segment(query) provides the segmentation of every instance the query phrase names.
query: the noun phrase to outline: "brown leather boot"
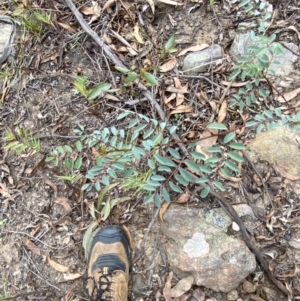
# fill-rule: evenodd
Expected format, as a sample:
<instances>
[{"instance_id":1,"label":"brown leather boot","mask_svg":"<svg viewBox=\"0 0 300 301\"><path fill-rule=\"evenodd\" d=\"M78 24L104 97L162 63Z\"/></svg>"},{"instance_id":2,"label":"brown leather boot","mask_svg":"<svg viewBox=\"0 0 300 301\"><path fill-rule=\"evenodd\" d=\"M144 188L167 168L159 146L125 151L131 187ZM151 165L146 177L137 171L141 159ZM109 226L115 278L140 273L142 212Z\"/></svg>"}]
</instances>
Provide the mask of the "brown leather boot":
<instances>
[{"instance_id":1,"label":"brown leather boot","mask_svg":"<svg viewBox=\"0 0 300 301\"><path fill-rule=\"evenodd\" d=\"M128 297L129 266L130 256L130 247L129 240L123 228L114 225L110 225L98 230L93 239L88 264L88 277L86 287L90 300L93 301L107 300L114 301L127 301Z\"/></svg>"}]
</instances>

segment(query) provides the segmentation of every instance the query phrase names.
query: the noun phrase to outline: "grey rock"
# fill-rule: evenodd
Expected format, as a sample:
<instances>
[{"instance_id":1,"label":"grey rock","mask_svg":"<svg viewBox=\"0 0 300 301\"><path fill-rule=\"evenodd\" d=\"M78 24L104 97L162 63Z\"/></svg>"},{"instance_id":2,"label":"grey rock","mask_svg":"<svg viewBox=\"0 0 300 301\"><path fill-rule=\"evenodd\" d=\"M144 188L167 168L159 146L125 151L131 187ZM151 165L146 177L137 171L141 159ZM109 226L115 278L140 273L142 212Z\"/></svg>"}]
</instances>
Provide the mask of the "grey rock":
<instances>
[{"instance_id":1,"label":"grey rock","mask_svg":"<svg viewBox=\"0 0 300 301\"><path fill-rule=\"evenodd\" d=\"M186 208L175 204L170 206L164 217L164 221L161 225L162 232L168 238L164 245L170 266L180 279L193 274L195 284L204 286L217 291L228 292L234 289L251 273L255 270L256 266L255 256L249 250L243 241L226 235L224 230L207 222L198 209L192 208Z\"/></svg>"},{"instance_id":2,"label":"grey rock","mask_svg":"<svg viewBox=\"0 0 300 301\"><path fill-rule=\"evenodd\" d=\"M1 64L6 60L13 50L12 45L15 33L15 25L14 21L9 18L10 17L0 15L0 64Z\"/></svg>"},{"instance_id":3,"label":"grey rock","mask_svg":"<svg viewBox=\"0 0 300 301\"><path fill-rule=\"evenodd\" d=\"M183 64L183 72L186 74L196 74L200 72L205 72L211 65L215 65L222 62L222 60L221 60L223 56L222 49L219 45L214 45L205 49L188 54L184 59Z\"/></svg>"},{"instance_id":4,"label":"grey rock","mask_svg":"<svg viewBox=\"0 0 300 301\"><path fill-rule=\"evenodd\" d=\"M294 131L290 129L284 127L280 127L274 130L261 133L253 140L249 143L247 148L247 152L252 160L254 161L259 159L268 161L268 162L277 166L277 170L279 171L281 175L291 180L300 180L300 159L299 144L300 136Z\"/></svg>"},{"instance_id":5,"label":"grey rock","mask_svg":"<svg viewBox=\"0 0 300 301\"><path fill-rule=\"evenodd\" d=\"M293 53L300 54L297 44L282 42L287 48L292 50L291 52L285 48L284 52L281 56L277 56L275 60L279 62L279 65L271 63L270 69L274 70L276 76L286 76L290 74L294 69L293 65L296 63L299 57ZM250 34L240 34L235 37L233 44L230 49L230 53L235 61L239 58L244 54L249 46L257 45L258 38L253 38L248 35Z\"/></svg>"}]
</instances>

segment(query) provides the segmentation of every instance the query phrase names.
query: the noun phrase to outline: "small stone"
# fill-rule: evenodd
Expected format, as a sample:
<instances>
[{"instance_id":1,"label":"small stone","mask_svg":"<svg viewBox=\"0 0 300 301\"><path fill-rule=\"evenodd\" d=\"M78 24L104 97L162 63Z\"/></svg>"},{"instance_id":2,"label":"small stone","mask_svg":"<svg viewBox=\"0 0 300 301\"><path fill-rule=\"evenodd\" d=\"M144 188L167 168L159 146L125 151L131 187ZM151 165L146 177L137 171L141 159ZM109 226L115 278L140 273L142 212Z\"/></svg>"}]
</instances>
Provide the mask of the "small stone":
<instances>
[{"instance_id":1,"label":"small stone","mask_svg":"<svg viewBox=\"0 0 300 301\"><path fill-rule=\"evenodd\" d=\"M228 293L227 294L227 300L230 301L234 301L238 299L238 294L237 290L233 290Z\"/></svg>"},{"instance_id":2,"label":"small stone","mask_svg":"<svg viewBox=\"0 0 300 301\"><path fill-rule=\"evenodd\" d=\"M185 74L196 74L200 72L205 72L212 64L212 62L215 66L220 60L220 63L223 56L222 49L219 45L214 45L205 49L188 54L185 58L183 64L183 70Z\"/></svg>"},{"instance_id":3,"label":"small stone","mask_svg":"<svg viewBox=\"0 0 300 301\"><path fill-rule=\"evenodd\" d=\"M240 228L236 222L233 222L232 225L232 229L237 232L240 231Z\"/></svg>"},{"instance_id":4,"label":"small stone","mask_svg":"<svg viewBox=\"0 0 300 301\"><path fill-rule=\"evenodd\" d=\"M242 286L245 292L248 293L254 293L257 289L257 283L253 283L248 281L244 281Z\"/></svg>"}]
</instances>

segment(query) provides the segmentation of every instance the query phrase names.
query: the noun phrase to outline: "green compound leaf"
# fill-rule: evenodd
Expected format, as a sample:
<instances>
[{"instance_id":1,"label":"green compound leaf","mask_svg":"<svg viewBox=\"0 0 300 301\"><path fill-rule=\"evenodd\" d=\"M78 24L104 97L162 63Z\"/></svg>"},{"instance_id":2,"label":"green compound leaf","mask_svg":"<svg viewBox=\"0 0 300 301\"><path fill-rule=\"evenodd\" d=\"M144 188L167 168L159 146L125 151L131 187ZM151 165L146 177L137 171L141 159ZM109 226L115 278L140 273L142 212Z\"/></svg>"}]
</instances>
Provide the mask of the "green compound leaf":
<instances>
[{"instance_id":1,"label":"green compound leaf","mask_svg":"<svg viewBox=\"0 0 300 301\"><path fill-rule=\"evenodd\" d=\"M206 165L214 164L220 161L221 159L222 158L215 157L211 157L205 160L205 162Z\"/></svg>"},{"instance_id":2,"label":"green compound leaf","mask_svg":"<svg viewBox=\"0 0 300 301\"><path fill-rule=\"evenodd\" d=\"M251 127L258 124L258 122L253 120L246 122L246 127Z\"/></svg>"},{"instance_id":3,"label":"green compound leaf","mask_svg":"<svg viewBox=\"0 0 300 301\"><path fill-rule=\"evenodd\" d=\"M132 152L134 156L137 160L140 160L140 157L145 155L146 154L145 150L139 147L134 146L133 145Z\"/></svg>"},{"instance_id":4,"label":"green compound leaf","mask_svg":"<svg viewBox=\"0 0 300 301\"><path fill-rule=\"evenodd\" d=\"M143 203L146 204L148 204L152 202L153 202L154 198L154 196L156 195L152 194L148 196L144 199Z\"/></svg>"},{"instance_id":5,"label":"green compound leaf","mask_svg":"<svg viewBox=\"0 0 300 301\"><path fill-rule=\"evenodd\" d=\"M204 160L205 159L205 155L201 154L203 153L195 152L191 152L191 154L195 159Z\"/></svg>"},{"instance_id":6,"label":"green compound leaf","mask_svg":"<svg viewBox=\"0 0 300 301\"><path fill-rule=\"evenodd\" d=\"M229 144L229 148L230 147L237 150L241 150L245 149L245 147L243 143L235 142L233 142Z\"/></svg>"},{"instance_id":7,"label":"green compound leaf","mask_svg":"<svg viewBox=\"0 0 300 301\"><path fill-rule=\"evenodd\" d=\"M206 150L210 153L221 153L222 151L220 147L211 147Z\"/></svg>"},{"instance_id":8,"label":"green compound leaf","mask_svg":"<svg viewBox=\"0 0 300 301\"><path fill-rule=\"evenodd\" d=\"M163 176L159 175L155 175L151 177L151 180L156 181L163 181L167 179Z\"/></svg>"},{"instance_id":9,"label":"green compound leaf","mask_svg":"<svg viewBox=\"0 0 300 301\"><path fill-rule=\"evenodd\" d=\"M66 152L67 151L70 153L74 152L73 151L72 147L68 146L70 145L65 145Z\"/></svg>"},{"instance_id":10,"label":"green compound leaf","mask_svg":"<svg viewBox=\"0 0 300 301\"><path fill-rule=\"evenodd\" d=\"M84 191L88 189L91 185L90 183L85 183L81 188L82 191Z\"/></svg>"},{"instance_id":11,"label":"green compound leaf","mask_svg":"<svg viewBox=\"0 0 300 301\"><path fill-rule=\"evenodd\" d=\"M171 181L169 181L169 185L172 190L179 193L183 193L183 190L178 186Z\"/></svg>"},{"instance_id":12,"label":"green compound leaf","mask_svg":"<svg viewBox=\"0 0 300 301\"><path fill-rule=\"evenodd\" d=\"M170 173L171 172L171 168L169 166L165 166L163 165L158 167L158 171L165 171Z\"/></svg>"},{"instance_id":13,"label":"green compound leaf","mask_svg":"<svg viewBox=\"0 0 300 301\"><path fill-rule=\"evenodd\" d=\"M172 134L176 131L177 127L178 126L172 126L172 128L171 126L169 130L170 134Z\"/></svg>"},{"instance_id":14,"label":"green compound leaf","mask_svg":"<svg viewBox=\"0 0 300 301\"><path fill-rule=\"evenodd\" d=\"M211 174L212 172L212 171L209 167L205 166L200 166L200 170L204 173Z\"/></svg>"},{"instance_id":15,"label":"green compound leaf","mask_svg":"<svg viewBox=\"0 0 300 301\"><path fill-rule=\"evenodd\" d=\"M98 180L95 184L95 189L99 192L101 190L101 186Z\"/></svg>"},{"instance_id":16,"label":"green compound leaf","mask_svg":"<svg viewBox=\"0 0 300 301\"><path fill-rule=\"evenodd\" d=\"M163 187L162 191L162 195L164 199L168 204L169 202L170 204L171 200L170 196L167 190Z\"/></svg>"},{"instance_id":17,"label":"green compound leaf","mask_svg":"<svg viewBox=\"0 0 300 301\"><path fill-rule=\"evenodd\" d=\"M150 185L147 185L143 186L143 189L149 191L156 191L156 188L154 186Z\"/></svg>"},{"instance_id":18,"label":"green compound leaf","mask_svg":"<svg viewBox=\"0 0 300 301\"><path fill-rule=\"evenodd\" d=\"M123 176L125 179L128 178L134 173L135 169L133 167L129 169L128 169Z\"/></svg>"},{"instance_id":19,"label":"green compound leaf","mask_svg":"<svg viewBox=\"0 0 300 301\"><path fill-rule=\"evenodd\" d=\"M176 167L176 164L171 160L158 154L155 154L154 157L158 163L162 165L166 165L172 167Z\"/></svg>"},{"instance_id":20,"label":"green compound leaf","mask_svg":"<svg viewBox=\"0 0 300 301\"><path fill-rule=\"evenodd\" d=\"M144 133L143 138L145 139L152 135L154 131L154 129L150 129L148 130Z\"/></svg>"},{"instance_id":21,"label":"green compound leaf","mask_svg":"<svg viewBox=\"0 0 300 301\"><path fill-rule=\"evenodd\" d=\"M170 148L169 147L168 151L171 155L172 156L177 159L181 159L181 155L180 154L176 149Z\"/></svg>"},{"instance_id":22,"label":"green compound leaf","mask_svg":"<svg viewBox=\"0 0 300 301\"><path fill-rule=\"evenodd\" d=\"M186 160L185 163L187 166L187 167L196 172L199 172L200 170L200 166L198 164L191 160Z\"/></svg>"},{"instance_id":23,"label":"green compound leaf","mask_svg":"<svg viewBox=\"0 0 300 301\"><path fill-rule=\"evenodd\" d=\"M107 186L110 185L109 177L104 175L103 177L102 175L102 180L103 184Z\"/></svg>"},{"instance_id":24,"label":"green compound leaf","mask_svg":"<svg viewBox=\"0 0 300 301\"><path fill-rule=\"evenodd\" d=\"M227 128L224 124L215 122L210 124L206 127L208 128L211 129L223 130L227 130Z\"/></svg>"},{"instance_id":25,"label":"green compound leaf","mask_svg":"<svg viewBox=\"0 0 300 301\"><path fill-rule=\"evenodd\" d=\"M207 178L201 177L203 178L199 178L195 180L195 183L200 184L201 183L205 183L209 181L209 179Z\"/></svg>"},{"instance_id":26,"label":"green compound leaf","mask_svg":"<svg viewBox=\"0 0 300 301\"><path fill-rule=\"evenodd\" d=\"M207 197L210 191L210 187L209 186L205 187L202 191L201 190L200 197L203 198Z\"/></svg>"},{"instance_id":27,"label":"green compound leaf","mask_svg":"<svg viewBox=\"0 0 300 301\"><path fill-rule=\"evenodd\" d=\"M237 69L231 73L228 78L229 81L231 81L237 77L241 72L241 70L239 69Z\"/></svg>"},{"instance_id":28,"label":"green compound leaf","mask_svg":"<svg viewBox=\"0 0 300 301\"><path fill-rule=\"evenodd\" d=\"M143 146L149 151L151 151L151 150L154 146L154 145L153 141L152 141L148 139L149 140L146 140L142 141Z\"/></svg>"},{"instance_id":29,"label":"green compound leaf","mask_svg":"<svg viewBox=\"0 0 300 301\"><path fill-rule=\"evenodd\" d=\"M129 111L124 111L118 115L116 119L119 120L120 120L133 113Z\"/></svg>"},{"instance_id":30,"label":"green compound leaf","mask_svg":"<svg viewBox=\"0 0 300 301\"><path fill-rule=\"evenodd\" d=\"M183 176L179 175L175 175L175 178L181 185L186 186L189 184L189 180L188 182Z\"/></svg>"},{"instance_id":31,"label":"green compound leaf","mask_svg":"<svg viewBox=\"0 0 300 301\"><path fill-rule=\"evenodd\" d=\"M76 160L74 166L76 170L77 168L77 170L81 168L83 160L82 161L82 157L78 157Z\"/></svg>"},{"instance_id":32,"label":"green compound leaf","mask_svg":"<svg viewBox=\"0 0 300 301\"><path fill-rule=\"evenodd\" d=\"M131 128L136 125L139 121L138 119L134 119L132 120L131 120L127 128L129 128L127 129Z\"/></svg>"},{"instance_id":33,"label":"green compound leaf","mask_svg":"<svg viewBox=\"0 0 300 301\"><path fill-rule=\"evenodd\" d=\"M227 167L236 172L239 172L239 168L238 167L234 162L230 161L225 161L225 163L224 163Z\"/></svg>"},{"instance_id":34,"label":"green compound leaf","mask_svg":"<svg viewBox=\"0 0 300 301\"><path fill-rule=\"evenodd\" d=\"M238 162L244 162L244 161L243 157L238 154L235 152L232 151L227 153L228 157L229 157L234 160Z\"/></svg>"},{"instance_id":35,"label":"green compound leaf","mask_svg":"<svg viewBox=\"0 0 300 301\"><path fill-rule=\"evenodd\" d=\"M116 163L118 162L114 163L113 162L112 167L113 167L118 170L123 171L125 170L125 167L120 163Z\"/></svg>"},{"instance_id":36,"label":"green compound leaf","mask_svg":"<svg viewBox=\"0 0 300 301\"><path fill-rule=\"evenodd\" d=\"M221 171L224 176L229 177L233 177L233 175L229 170L225 168L221 168Z\"/></svg>"},{"instance_id":37,"label":"green compound leaf","mask_svg":"<svg viewBox=\"0 0 300 301\"><path fill-rule=\"evenodd\" d=\"M182 168L180 168L179 171L182 176L189 182L193 181L193 175L191 173L186 170Z\"/></svg>"},{"instance_id":38,"label":"green compound leaf","mask_svg":"<svg viewBox=\"0 0 300 301\"><path fill-rule=\"evenodd\" d=\"M111 169L110 169L107 171L110 176L115 179L117 179L118 178L116 173L115 170Z\"/></svg>"},{"instance_id":39,"label":"green compound leaf","mask_svg":"<svg viewBox=\"0 0 300 301\"><path fill-rule=\"evenodd\" d=\"M153 160L149 159L148 160L148 165L151 169L155 169L155 164Z\"/></svg>"},{"instance_id":40,"label":"green compound leaf","mask_svg":"<svg viewBox=\"0 0 300 301\"><path fill-rule=\"evenodd\" d=\"M162 185L160 184L162 183L151 180L148 180L147 183L149 186L157 187Z\"/></svg>"},{"instance_id":41,"label":"green compound leaf","mask_svg":"<svg viewBox=\"0 0 300 301\"><path fill-rule=\"evenodd\" d=\"M235 138L236 134L237 133L232 132L230 133L229 133L224 137L223 142L224 143L226 144Z\"/></svg>"},{"instance_id":42,"label":"green compound leaf","mask_svg":"<svg viewBox=\"0 0 300 301\"><path fill-rule=\"evenodd\" d=\"M134 132L139 132L144 129L147 125L148 124L141 124L137 126L134 130Z\"/></svg>"},{"instance_id":43,"label":"green compound leaf","mask_svg":"<svg viewBox=\"0 0 300 301\"><path fill-rule=\"evenodd\" d=\"M83 148L82 145L81 141L79 140L77 141L76 142L76 148L78 152L81 152Z\"/></svg>"},{"instance_id":44,"label":"green compound leaf","mask_svg":"<svg viewBox=\"0 0 300 301\"><path fill-rule=\"evenodd\" d=\"M226 189L222 184L221 182L217 181L213 181L213 185L218 189L223 192L224 191L226 191Z\"/></svg>"}]
</instances>

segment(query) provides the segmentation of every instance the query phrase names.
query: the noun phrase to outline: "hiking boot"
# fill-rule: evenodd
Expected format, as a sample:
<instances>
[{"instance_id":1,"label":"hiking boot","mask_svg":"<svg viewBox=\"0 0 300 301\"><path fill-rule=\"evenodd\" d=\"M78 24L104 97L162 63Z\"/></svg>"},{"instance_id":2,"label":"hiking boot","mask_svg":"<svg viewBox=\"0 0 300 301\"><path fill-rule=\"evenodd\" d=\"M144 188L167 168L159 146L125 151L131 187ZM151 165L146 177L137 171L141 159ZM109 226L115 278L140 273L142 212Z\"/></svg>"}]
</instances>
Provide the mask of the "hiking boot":
<instances>
[{"instance_id":1,"label":"hiking boot","mask_svg":"<svg viewBox=\"0 0 300 301\"><path fill-rule=\"evenodd\" d=\"M88 263L88 277L86 287L88 295L91 301L111 300L112 301L127 301L128 297L129 266L130 256L130 246L129 239L122 227L111 225L98 230L98 231L93 238Z\"/></svg>"}]
</instances>

